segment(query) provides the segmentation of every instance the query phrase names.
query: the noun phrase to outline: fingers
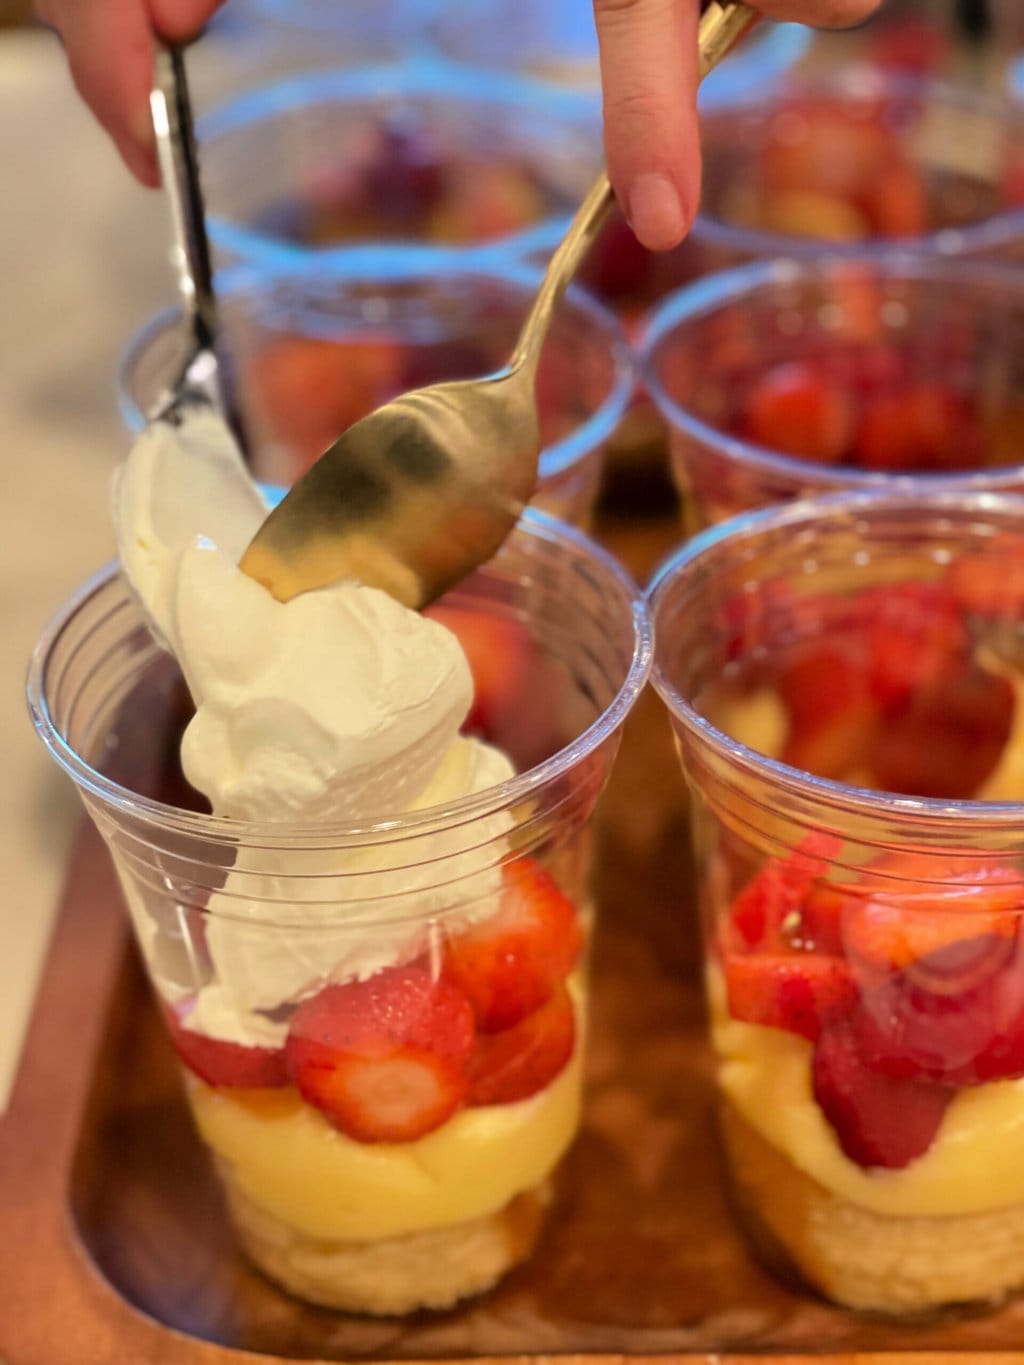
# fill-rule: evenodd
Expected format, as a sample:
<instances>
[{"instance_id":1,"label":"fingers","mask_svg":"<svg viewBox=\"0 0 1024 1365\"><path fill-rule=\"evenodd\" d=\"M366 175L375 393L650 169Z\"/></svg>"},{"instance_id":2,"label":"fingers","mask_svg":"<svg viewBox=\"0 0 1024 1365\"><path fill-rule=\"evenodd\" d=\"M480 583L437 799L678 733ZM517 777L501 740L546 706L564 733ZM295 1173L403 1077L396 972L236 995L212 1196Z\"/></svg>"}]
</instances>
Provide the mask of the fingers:
<instances>
[{"instance_id":1,"label":"fingers","mask_svg":"<svg viewBox=\"0 0 1024 1365\"><path fill-rule=\"evenodd\" d=\"M822 28L839 28L851 26L864 20L880 5L881 0L750 0L753 5L765 15L774 19L800 22Z\"/></svg>"},{"instance_id":2,"label":"fingers","mask_svg":"<svg viewBox=\"0 0 1024 1365\"><path fill-rule=\"evenodd\" d=\"M154 32L171 41L183 41L196 35L218 6L221 0L39 0L40 15L57 29L64 44L71 73L77 89L112 138L129 169L144 184L155 188L160 182L149 110L149 95L152 82Z\"/></svg>"},{"instance_id":3,"label":"fingers","mask_svg":"<svg viewBox=\"0 0 1024 1365\"><path fill-rule=\"evenodd\" d=\"M169 42L183 42L196 36L218 8L222 0L148 0L148 9L153 30Z\"/></svg>"},{"instance_id":4,"label":"fingers","mask_svg":"<svg viewBox=\"0 0 1024 1365\"><path fill-rule=\"evenodd\" d=\"M696 112L698 76L697 45L698 7L694 0L594 0L604 98L605 145L609 175L619 202L640 242L655 250L676 245L690 228L699 198L700 160Z\"/></svg>"},{"instance_id":5,"label":"fingers","mask_svg":"<svg viewBox=\"0 0 1024 1365\"><path fill-rule=\"evenodd\" d=\"M63 41L72 77L78 90L112 138L131 172L144 184L154 186L159 183L148 110L148 98L152 68L152 43L149 18L142 0L40 0L40 14L57 29Z\"/></svg>"}]
</instances>

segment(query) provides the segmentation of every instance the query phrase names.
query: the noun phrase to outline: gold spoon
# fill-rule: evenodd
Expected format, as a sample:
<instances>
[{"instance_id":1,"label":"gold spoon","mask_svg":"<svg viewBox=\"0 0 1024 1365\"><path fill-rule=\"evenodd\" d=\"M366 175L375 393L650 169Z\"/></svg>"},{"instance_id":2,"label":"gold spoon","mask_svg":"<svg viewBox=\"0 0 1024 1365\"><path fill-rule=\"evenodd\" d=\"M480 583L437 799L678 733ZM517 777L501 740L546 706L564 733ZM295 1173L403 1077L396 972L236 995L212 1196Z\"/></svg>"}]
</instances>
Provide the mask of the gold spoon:
<instances>
[{"instance_id":1,"label":"gold spoon","mask_svg":"<svg viewBox=\"0 0 1024 1365\"><path fill-rule=\"evenodd\" d=\"M241 558L240 567L281 601L349 577L382 589L411 608L422 608L497 552L532 495L537 477L540 439L534 390L538 361L555 306L599 230L614 198L606 173L601 172L552 258L506 369L483 379L438 384L402 395L354 424L328 448L267 518ZM701 78L711 70L758 17L747 4L713 0L701 16L699 38Z\"/></svg>"}]
</instances>

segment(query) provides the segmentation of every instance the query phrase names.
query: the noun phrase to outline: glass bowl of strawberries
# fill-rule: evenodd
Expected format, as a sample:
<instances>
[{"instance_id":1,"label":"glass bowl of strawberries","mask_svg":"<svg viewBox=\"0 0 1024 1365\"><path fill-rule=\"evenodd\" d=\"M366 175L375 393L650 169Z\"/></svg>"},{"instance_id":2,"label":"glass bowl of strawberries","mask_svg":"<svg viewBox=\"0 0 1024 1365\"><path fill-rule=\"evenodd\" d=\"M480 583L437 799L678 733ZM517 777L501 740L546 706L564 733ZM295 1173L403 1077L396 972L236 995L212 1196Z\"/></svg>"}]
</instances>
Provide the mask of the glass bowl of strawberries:
<instances>
[{"instance_id":1,"label":"glass bowl of strawberries","mask_svg":"<svg viewBox=\"0 0 1024 1365\"><path fill-rule=\"evenodd\" d=\"M586 963L593 916L590 820L616 754L624 721L646 681L652 645L642 594L612 558L577 531L529 511L494 560L433 607L423 630L457 635L473 678L473 703L432 778L421 754L438 740L409 739L408 714L365 747L381 760L340 775L360 788L361 818L239 819L216 815L184 778L179 754L195 711L177 665L147 630L140 606L116 567L100 573L66 604L41 639L30 670L29 701L36 727L55 761L73 778L110 851L197 1127L222 1179L231 1223L247 1255L278 1285L316 1304L381 1315L444 1307L488 1288L531 1252L550 1202L557 1166L578 1130L588 989ZM396 767L421 785L391 780Z\"/></svg>"},{"instance_id":2,"label":"glass bowl of strawberries","mask_svg":"<svg viewBox=\"0 0 1024 1365\"><path fill-rule=\"evenodd\" d=\"M329 269L262 271L238 266L224 274L220 289L221 357L231 401L256 476L273 485L291 485L345 428L400 393L436 382L482 376L506 364L540 278L529 268L410 247L349 249ZM629 402L635 378L631 353L614 315L584 291L573 288L560 305L542 351L536 389L542 442L535 504L573 524L586 524L599 486L605 449ZM119 376L119 402L129 427L136 432L176 372L181 347L180 312L168 308L149 322L128 345Z\"/></svg>"},{"instance_id":3,"label":"glass bowl of strawberries","mask_svg":"<svg viewBox=\"0 0 1024 1365\"><path fill-rule=\"evenodd\" d=\"M753 507L834 489L952 488L1024 489L1024 370L1019 359L1024 329L1024 277L1005 266L867 254L836 260L767 262L738 268L679 292L653 314L641 362L643 376L669 427L672 464L692 528L707 525Z\"/></svg>"},{"instance_id":4,"label":"glass bowl of strawberries","mask_svg":"<svg viewBox=\"0 0 1024 1365\"><path fill-rule=\"evenodd\" d=\"M588 101L573 92L512 75L413 63L310 73L250 92L210 111L197 125L212 244L221 259L278 264L327 260L343 245L404 241L458 248L488 243L510 254L554 246L601 160L599 124Z\"/></svg>"},{"instance_id":5,"label":"glass bowl of strawberries","mask_svg":"<svg viewBox=\"0 0 1024 1365\"><path fill-rule=\"evenodd\" d=\"M741 1218L763 1256L841 1305L882 1313L917 1313L963 1302L993 1303L1024 1284L1024 1187L1018 1153L1024 1098L1024 500L1009 495L933 493L926 495L838 494L759 511L703 532L660 570L649 593L657 641L653 681L668 708L691 793L710 1010L726 1153Z\"/></svg>"}]
</instances>

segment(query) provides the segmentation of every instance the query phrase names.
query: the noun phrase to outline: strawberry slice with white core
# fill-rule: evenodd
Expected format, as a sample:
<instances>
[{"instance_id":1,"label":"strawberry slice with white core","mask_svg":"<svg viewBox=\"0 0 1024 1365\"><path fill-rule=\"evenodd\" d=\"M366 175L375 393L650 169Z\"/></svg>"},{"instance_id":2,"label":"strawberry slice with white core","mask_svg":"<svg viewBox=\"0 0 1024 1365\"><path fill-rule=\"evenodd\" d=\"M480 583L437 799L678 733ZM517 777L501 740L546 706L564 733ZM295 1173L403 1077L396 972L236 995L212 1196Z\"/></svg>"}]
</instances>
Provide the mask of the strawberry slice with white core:
<instances>
[{"instance_id":1,"label":"strawberry slice with white core","mask_svg":"<svg viewBox=\"0 0 1024 1365\"><path fill-rule=\"evenodd\" d=\"M329 985L298 1007L292 1019L286 1044L287 1070L304 1099L322 1111L333 1125L358 1142L410 1142L438 1128L464 1104L468 1089L468 1065L474 1041L473 1013L464 994L418 965L387 968L364 981Z\"/></svg>"}]
</instances>

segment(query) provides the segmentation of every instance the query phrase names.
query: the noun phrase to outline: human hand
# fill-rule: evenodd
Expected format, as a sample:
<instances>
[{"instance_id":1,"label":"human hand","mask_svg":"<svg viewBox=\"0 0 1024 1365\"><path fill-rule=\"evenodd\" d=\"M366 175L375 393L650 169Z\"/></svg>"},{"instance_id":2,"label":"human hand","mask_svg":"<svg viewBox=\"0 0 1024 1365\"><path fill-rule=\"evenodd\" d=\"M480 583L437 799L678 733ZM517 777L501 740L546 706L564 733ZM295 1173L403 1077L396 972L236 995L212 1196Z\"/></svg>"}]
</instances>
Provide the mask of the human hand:
<instances>
[{"instance_id":1,"label":"human hand","mask_svg":"<svg viewBox=\"0 0 1024 1365\"><path fill-rule=\"evenodd\" d=\"M697 29L700 15L698 0L593 0L599 41L604 102L605 146L609 175L619 202L640 242L652 249L667 249L677 244L686 234L696 213L700 188L700 152L696 106L698 79ZM845 27L868 17L881 0L751 0L757 9L770 18L802 22L822 27Z\"/></svg>"},{"instance_id":2,"label":"human hand","mask_svg":"<svg viewBox=\"0 0 1024 1365\"><path fill-rule=\"evenodd\" d=\"M149 110L149 95L152 84L155 34L170 42L182 42L196 35L219 6L222 0L37 0L40 17L55 27L61 36L76 87L114 141L130 170L144 185L157 186L160 182Z\"/></svg>"}]
</instances>

